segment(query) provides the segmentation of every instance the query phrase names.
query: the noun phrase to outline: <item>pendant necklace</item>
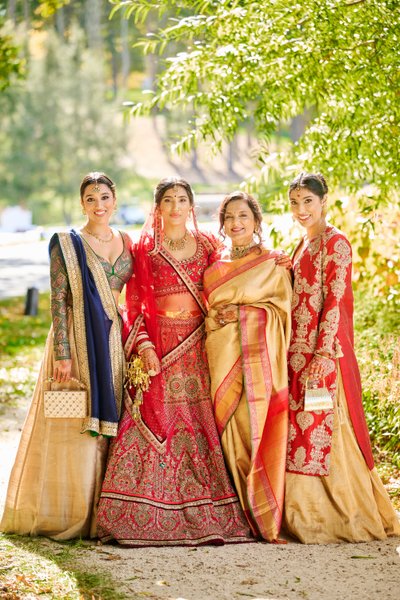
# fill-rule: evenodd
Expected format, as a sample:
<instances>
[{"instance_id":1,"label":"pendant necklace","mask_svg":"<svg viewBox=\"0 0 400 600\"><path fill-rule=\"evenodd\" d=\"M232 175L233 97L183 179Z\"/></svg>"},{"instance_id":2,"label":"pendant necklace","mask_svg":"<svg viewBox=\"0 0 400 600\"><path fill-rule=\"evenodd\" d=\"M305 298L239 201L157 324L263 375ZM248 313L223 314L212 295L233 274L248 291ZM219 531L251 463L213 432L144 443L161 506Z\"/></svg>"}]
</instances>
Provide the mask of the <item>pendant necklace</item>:
<instances>
[{"instance_id":1,"label":"pendant necklace","mask_svg":"<svg viewBox=\"0 0 400 600\"><path fill-rule=\"evenodd\" d=\"M188 233L186 229L185 234L182 238L180 238L175 240L168 237L164 234L163 240L167 246L169 250L175 251L178 250L182 250L184 249L189 238Z\"/></svg>"},{"instance_id":2,"label":"pendant necklace","mask_svg":"<svg viewBox=\"0 0 400 600\"><path fill-rule=\"evenodd\" d=\"M230 251L230 259L232 260L239 259L243 257L247 254L249 250L257 245L257 244L253 241L248 244L244 246L232 246L231 250Z\"/></svg>"},{"instance_id":3,"label":"pendant necklace","mask_svg":"<svg viewBox=\"0 0 400 600\"><path fill-rule=\"evenodd\" d=\"M110 237L106 239L101 237L89 230L89 229L86 225L83 229L83 231L87 232L90 236L96 239L101 243L110 243L114 237L114 234L112 229L110 229Z\"/></svg>"}]
</instances>

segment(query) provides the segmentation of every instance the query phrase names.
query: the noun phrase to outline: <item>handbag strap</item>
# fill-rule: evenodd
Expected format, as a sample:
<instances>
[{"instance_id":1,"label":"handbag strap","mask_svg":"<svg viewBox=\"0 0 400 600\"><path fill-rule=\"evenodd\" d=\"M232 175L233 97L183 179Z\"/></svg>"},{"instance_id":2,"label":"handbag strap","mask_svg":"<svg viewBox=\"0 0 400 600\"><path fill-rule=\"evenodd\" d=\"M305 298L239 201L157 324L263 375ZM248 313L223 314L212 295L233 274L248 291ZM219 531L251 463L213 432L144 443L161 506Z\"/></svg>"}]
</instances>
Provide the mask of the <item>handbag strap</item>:
<instances>
[{"instance_id":1,"label":"handbag strap","mask_svg":"<svg viewBox=\"0 0 400 600\"><path fill-rule=\"evenodd\" d=\"M45 383L54 383L52 382L58 383L68 383L69 381L73 381L77 383L81 388L86 390L87 389L85 385L79 380L73 377L71 377L68 381L64 382L56 382L54 381L56 380L52 377L49 377L44 380Z\"/></svg>"}]
</instances>

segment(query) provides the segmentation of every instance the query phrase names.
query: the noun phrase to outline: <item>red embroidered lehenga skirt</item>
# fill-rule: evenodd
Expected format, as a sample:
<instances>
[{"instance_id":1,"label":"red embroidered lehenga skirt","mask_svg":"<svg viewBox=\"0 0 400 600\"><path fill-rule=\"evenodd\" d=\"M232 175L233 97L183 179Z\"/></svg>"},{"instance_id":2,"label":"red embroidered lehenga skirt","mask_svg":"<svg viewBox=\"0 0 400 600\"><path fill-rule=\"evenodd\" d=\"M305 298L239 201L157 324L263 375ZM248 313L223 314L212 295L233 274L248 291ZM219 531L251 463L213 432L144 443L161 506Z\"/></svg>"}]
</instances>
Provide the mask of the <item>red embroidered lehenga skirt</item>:
<instances>
[{"instance_id":1,"label":"red embroidered lehenga skirt","mask_svg":"<svg viewBox=\"0 0 400 600\"><path fill-rule=\"evenodd\" d=\"M244 542L252 539L237 497L227 473L212 410L208 369L204 346L204 325L202 316L180 319L163 316L159 318L162 345L165 394L163 412L165 438L161 441L143 420L133 420L130 411L132 401L128 394L117 437L111 442L108 465L102 490L98 513L98 536L103 541L115 540L124 545L137 546L166 545L194 545L212 543Z\"/></svg>"}]
</instances>

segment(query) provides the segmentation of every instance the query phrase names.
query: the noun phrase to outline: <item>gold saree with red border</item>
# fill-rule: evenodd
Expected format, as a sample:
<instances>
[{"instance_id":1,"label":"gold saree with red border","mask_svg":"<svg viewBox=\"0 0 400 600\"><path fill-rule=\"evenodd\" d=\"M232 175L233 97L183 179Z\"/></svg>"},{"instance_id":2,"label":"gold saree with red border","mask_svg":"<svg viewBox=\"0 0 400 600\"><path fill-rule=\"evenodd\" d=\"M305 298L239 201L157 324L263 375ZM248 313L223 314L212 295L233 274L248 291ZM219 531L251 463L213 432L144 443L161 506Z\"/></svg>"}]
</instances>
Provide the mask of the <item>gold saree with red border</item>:
<instances>
[{"instance_id":1,"label":"gold saree with red border","mask_svg":"<svg viewBox=\"0 0 400 600\"><path fill-rule=\"evenodd\" d=\"M204 281L204 288L210 309L206 320L207 336L206 346L211 376L211 386L215 417L227 463L235 483L242 506L255 536L271 541L276 540L279 534L282 518L288 421L287 349L290 335L291 291L290 272L275 265L274 254L264 249L261 254L254 253L235 261L218 261L206 270ZM239 305L239 320L235 323L230 323L221 328L215 319L217 308L225 303Z\"/></svg>"}]
</instances>

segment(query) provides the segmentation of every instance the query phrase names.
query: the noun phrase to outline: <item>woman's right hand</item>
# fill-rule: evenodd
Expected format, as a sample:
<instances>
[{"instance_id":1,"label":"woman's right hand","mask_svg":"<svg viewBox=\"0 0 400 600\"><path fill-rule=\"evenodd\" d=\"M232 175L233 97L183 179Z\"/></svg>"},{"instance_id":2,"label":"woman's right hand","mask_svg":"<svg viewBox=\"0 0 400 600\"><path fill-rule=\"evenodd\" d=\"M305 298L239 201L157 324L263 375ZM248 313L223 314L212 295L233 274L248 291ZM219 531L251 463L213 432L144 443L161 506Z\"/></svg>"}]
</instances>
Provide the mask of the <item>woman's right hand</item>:
<instances>
[{"instance_id":1,"label":"woman's right hand","mask_svg":"<svg viewBox=\"0 0 400 600\"><path fill-rule=\"evenodd\" d=\"M160 361L157 354L153 348L146 348L140 352L140 357L143 362L145 371L150 375L158 375L161 371L161 366Z\"/></svg>"},{"instance_id":2,"label":"woman's right hand","mask_svg":"<svg viewBox=\"0 0 400 600\"><path fill-rule=\"evenodd\" d=\"M55 382L61 383L69 381L71 379L72 365L72 359L64 359L60 360L56 360L54 365L53 378Z\"/></svg>"},{"instance_id":3,"label":"woman's right hand","mask_svg":"<svg viewBox=\"0 0 400 600\"><path fill-rule=\"evenodd\" d=\"M216 322L222 327L228 323L233 323L239 320L238 310L238 306L233 304L229 304L227 305L223 305L218 308L215 318Z\"/></svg>"}]
</instances>

